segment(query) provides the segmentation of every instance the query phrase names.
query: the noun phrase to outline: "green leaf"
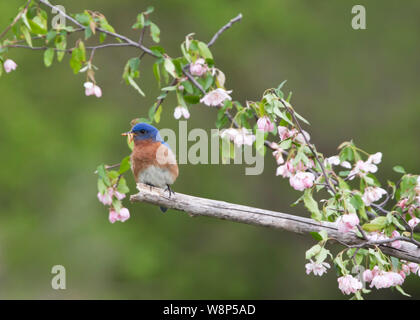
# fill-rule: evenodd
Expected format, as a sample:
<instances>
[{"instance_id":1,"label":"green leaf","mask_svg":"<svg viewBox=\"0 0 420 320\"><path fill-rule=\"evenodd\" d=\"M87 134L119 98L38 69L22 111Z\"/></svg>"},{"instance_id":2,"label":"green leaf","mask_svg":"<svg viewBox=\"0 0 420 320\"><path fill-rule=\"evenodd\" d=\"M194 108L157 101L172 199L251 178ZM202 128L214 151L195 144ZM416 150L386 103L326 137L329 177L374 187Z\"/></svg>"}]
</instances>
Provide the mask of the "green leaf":
<instances>
[{"instance_id":1,"label":"green leaf","mask_svg":"<svg viewBox=\"0 0 420 320\"><path fill-rule=\"evenodd\" d=\"M382 216L381 216L374 219L369 223L364 224L362 227L364 230L369 232L382 230L388 223L387 218L388 217Z\"/></svg>"},{"instance_id":2,"label":"green leaf","mask_svg":"<svg viewBox=\"0 0 420 320\"><path fill-rule=\"evenodd\" d=\"M310 259L315 256L321 251L322 247L318 244L316 244L308 250L307 250L305 254L305 258L309 260Z\"/></svg>"},{"instance_id":3,"label":"green leaf","mask_svg":"<svg viewBox=\"0 0 420 320\"><path fill-rule=\"evenodd\" d=\"M279 147L283 149L284 150L285 150L289 149L292 145L292 140L290 139L285 139L287 140L283 140L279 145Z\"/></svg>"},{"instance_id":4,"label":"green leaf","mask_svg":"<svg viewBox=\"0 0 420 320\"><path fill-rule=\"evenodd\" d=\"M33 46L32 44L32 40L29 29L24 25L21 25L21 31L24 36L25 39L28 45L31 47Z\"/></svg>"},{"instance_id":5,"label":"green leaf","mask_svg":"<svg viewBox=\"0 0 420 320\"><path fill-rule=\"evenodd\" d=\"M412 296L406 293L405 292L402 288L401 286L397 285L395 287L397 290L398 291L403 295L409 297L410 297Z\"/></svg>"},{"instance_id":6,"label":"green leaf","mask_svg":"<svg viewBox=\"0 0 420 320\"><path fill-rule=\"evenodd\" d=\"M86 12L82 13L80 13L75 15L76 20L80 23L85 26L88 26L90 22L91 16Z\"/></svg>"},{"instance_id":7,"label":"green leaf","mask_svg":"<svg viewBox=\"0 0 420 320\"><path fill-rule=\"evenodd\" d=\"M47 20L43 17L40 15L36 15L31 21L30 19L28 20L32 33L36 34L43 35L47 33Z\"/></svg>"},{"instance_id":8,"label":"green leaf","mask_svg":"<svg viewBox=\"0 0 420 320\"><path fill-rule=\"evenodd\" d=\"M154 115L154 119L156 123L159 123L160 121L161 115L163 108L161 104L158 109L156 111Z\"/></svg>"},{"instance_id":9,"label":"green leaf","mask_svg":"<svg viewBox=\"0 0 420 320\"><path fill-rule=\"evenodd\" d=\"M145 96L144 92L141 89L131 76L128 76L127 79L129 83L136 91L143 96Z\"/></svg>"},{"instance_id":10,"label":"green leaf","mask_svg":"<svg viewBox=\"0 0 420 320\"><path fill-rule=\"evenodd\" d=\"M144 15L145 14L142 13L138 14L136 23L131 27L134 29L143 29L145 25L145 20Z\"/></svg>"},{"instance_id":11,"label":"green leaf","mask_svg":"<svg viewBox=\"0 0 420 320\"><path fill-rule=\"evenodd\" d=\"M98 166L97 169L98 176L102 179L105 185L109 187L111 186L111 181L110 181L106 171L105 166L106 165L102 164Z\"/></svg>"},{"instance_id":12,"label":"green leaf","mask_svg":"<svg viewBox=\"0 0 420 320\"><path fill-rule=\"evenodd\" d=\"M121 174L122 174L127 171L131 168L130 160L130 156L126 156L121 162L118 173Z\"/></svg>"},{"instance_id":13,"label":"green leaf","mask_svg":"<svg viewBox=\"0 0 420 320\"><path fill-rule=\"evenodd\" d=\"M46 67L50 67L52 64L55 52L54 48L48 48L44 53L44 63Z\"/></svg>"},{"instance_id":14,"label":"green leaf","mask_svg":"<svg viewBox=\"0 0 420 320\"><path fill-rule=\"evenodd\" d=\"M159 43L160 41L160 30L158 26L152 22L150 22L150 34L154 42Z\"/></svg>"},{"instance_id":15,"label":"green leaf","mask_svg":"<svg viewBox=\"0 0 420 320\"><path fill-rule=\"evenodd\" d=\"M396 166L394 166L393 169L395 172L403 174L406 174L406 172L404 168L402 166L398 165Z\"/></svg>"},{"instance_id":16,"label":"green leaf","mask_svg":"<svg viewBox=\"0 0 420 320\"><path fill-rule=\"evenodd\" d=\"M304 193L304 199L303 197L305 207L311 212L311 218L319 221L322 219L322 215L318 208L318 204L317 203L313 198L311 189L306 189Z\"/></svg>"},{"instance_id":17,"label":"green leaf","mask_svg":"<svg viewBox=\"0 0 420 320\"><path fill-rule=\"evenodd\" d=\"M164 67L167 72L174 78L178 78L177 77L175 70L175 66L170 58L166 58L164 61Z\"/></svg>"},{"instance_id":18,"label":"green leaf","mask_svg":"<svg viewBox=\"0 0 420 320\"><path fill-rule=\"evenodd\" d=\"M80 40L78 47L73 50L71 59L70 60L70 65L73 70L74 74L77 74L80 70L82 66L86 59L85 52L85 48L84 43Z\"/></svg>"},{"instance_id":19,"label":"green leaf","mask_svg":"<svg viewBox=\"0 0 420 320\"><path fill-rule=\"evenodd\" d=\"M57 52L57 58L58 62L61 62L66 52L63 50L65 50L67 46L67 42L66 37L65 35L60 35L56 37L55 41L55 45L58 51Z\"/></svg>"},{"instance_id":20,"label":"green leaf","mask_svg":"<svg viewBox=\"0 0 420 320\"><path fill-rule=\"evenodd\" d=\"M117 189L118 192L124 194L128 193L130 190L127 185L126 181L124 177L121 177L118 184Z\"/></svg>"},{"instance_id":21,"label":"green leaf","mask_svg":"<svg viewBox=\"0 0 420 320\"><path fill-rule=\"evenodd\" d=\"M199 43L198 41L198 48L201 56L206 59L213 59L212 53L211 52L208 47L206 43L200 41Z\"/></svg>"},{"instance_id":22,"label":"green leaf","mask_svg":"<svg viewBox=\"0 0 420 320\"><path fill-rule=\"evenodd\" d=\"M156 79L159 87L161 86L160 71L160 64L157 62L156 61L153 65L153 72Z\"/></svg>"}]
</instances>

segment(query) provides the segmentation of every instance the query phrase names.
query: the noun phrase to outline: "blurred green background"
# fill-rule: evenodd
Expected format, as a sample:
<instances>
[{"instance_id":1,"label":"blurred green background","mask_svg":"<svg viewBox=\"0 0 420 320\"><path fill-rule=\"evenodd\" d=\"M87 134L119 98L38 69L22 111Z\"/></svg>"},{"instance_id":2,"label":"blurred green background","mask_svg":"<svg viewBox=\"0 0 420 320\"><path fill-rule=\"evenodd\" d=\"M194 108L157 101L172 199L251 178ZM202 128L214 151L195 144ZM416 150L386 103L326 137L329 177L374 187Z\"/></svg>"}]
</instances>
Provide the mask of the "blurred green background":
<instances>
[{"instance_id":1,"label":"blurred green background","mask_svg":"<svg viewBox=\"0 0 420 320\"><path fill-rule=\"evenodd\" d=\"M130 152L119 133L127 130L131 119L145 115L159 93L152 71L153 58L144 57L140 85L148 95L145 99L121 81L122 68L127 60L139 53L130 47L96 51L94 63L99 67L95 78L104 91L102 99L84 96L84 75L73 76L67 59L47 69L43 65L41 52L22 49L11 50L9 54L19 65L17 71L0 77L0 136L2 157L0 163L0 298L81 299L346 299L338 289L335 272L331 270L323 278L306 275L304 253L314 242L311 237L207 218L192 218L173 210L164 215L153 205L126 203L132 216L126 223L109 224L105 207L97 201L95 167L101 163L114 164ZM138 13L151 4L156 8L152 18L161 28L161 44L171 56L180 55L179 45L188 33L195 32L197 38L206 41L227 21L241 12L244 20L222 35L212 49L216 63L227 75L227 89L233 89L233 99L259 99L263 91L287 79L286 91L293 90L294 107L311 122L310 132L320 151L333 156L339 143L352 138L361 147L372 153L382 150L384 157L379 176L382 182L399 177L391 168L397 164L403 165L409 172L418 173L420 149L418 125L420 111L420 37L420 1L332 1L320 0L204 1L64 0L51 2L64 5L71 14L86 9L102 11L118 32L137 40L138 34L130 28ZM244 176L244 165L182 165L174 189L179 192L274 210L308 216L303 207L289 207L299 194L290 188L287 180L275 176L275 163L268 153L263 174L258 176ZM191 108L189 127L213 128L216 114L209 108L198 105ZM356 4L364 4L367 11L367 30L356 31L351 28L351 7ZM51 267L58 264L65 265L67 273L67 289L59 292L51 288ZM0 30L4 29L24 1L1 1L0 8ZM161 127L178 129L172 113L177 101L172 97L165 101ZM410 276L403 287L416 298L420 297L419 277ZM373 291L369 298L404 298L395 290ZM128 175L130 187L135 192L133 179Z\"/></svg>"}]
</instances>

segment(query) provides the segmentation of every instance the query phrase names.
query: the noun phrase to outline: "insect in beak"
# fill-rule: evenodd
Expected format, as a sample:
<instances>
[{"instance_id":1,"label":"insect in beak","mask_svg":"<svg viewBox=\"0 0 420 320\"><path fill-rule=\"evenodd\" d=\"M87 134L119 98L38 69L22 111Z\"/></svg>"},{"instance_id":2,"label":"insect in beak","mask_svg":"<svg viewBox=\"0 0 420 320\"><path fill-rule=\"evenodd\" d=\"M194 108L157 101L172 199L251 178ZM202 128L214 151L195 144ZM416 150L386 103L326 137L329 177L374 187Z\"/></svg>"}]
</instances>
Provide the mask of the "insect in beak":
<instances>
[{"instance_id":1,"label":"insect in beak","mask_svg":"<svg viewBox=\"0 0 420 320\"><path fill-rule=\"evenodd\" d=\"M133 141L134 137L134 133L132 132L127 132L120 134L123 136L128 136L129 142L130 143Z\"/></svg>"}]
</instances>

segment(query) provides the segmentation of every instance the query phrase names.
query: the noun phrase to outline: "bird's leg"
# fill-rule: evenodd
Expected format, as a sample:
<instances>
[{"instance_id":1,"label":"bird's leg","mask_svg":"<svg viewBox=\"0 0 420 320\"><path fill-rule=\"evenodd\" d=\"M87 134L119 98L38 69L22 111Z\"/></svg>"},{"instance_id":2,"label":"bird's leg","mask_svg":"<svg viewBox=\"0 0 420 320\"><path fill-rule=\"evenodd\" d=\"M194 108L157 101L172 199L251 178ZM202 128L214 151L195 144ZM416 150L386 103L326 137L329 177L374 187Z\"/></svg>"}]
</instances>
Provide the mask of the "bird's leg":
<instances>
[{"instance_id":1,"label":"bird's leg","mask_svg":"<svg viewBox=\"0 0 420 320\"><path fill-rule=\"evenodd\" d=\"M167 190L169 194L169 198L171 198L171 195L174 194L175 196L175 193L171 188L169 184L167 184L167 186L165 190L166 192Z\"/></svg>"},{"instance_id":2,"label":"bird's leg","mask_svg":"<svg viewBox=\"0 0 420 320\"><path fill-rule=\"evenodd\" d=\"M144 183L150 187L150 191L152 191L152 187L153 187L155 186L149 183Z\"/></svg>"}]
</instances>

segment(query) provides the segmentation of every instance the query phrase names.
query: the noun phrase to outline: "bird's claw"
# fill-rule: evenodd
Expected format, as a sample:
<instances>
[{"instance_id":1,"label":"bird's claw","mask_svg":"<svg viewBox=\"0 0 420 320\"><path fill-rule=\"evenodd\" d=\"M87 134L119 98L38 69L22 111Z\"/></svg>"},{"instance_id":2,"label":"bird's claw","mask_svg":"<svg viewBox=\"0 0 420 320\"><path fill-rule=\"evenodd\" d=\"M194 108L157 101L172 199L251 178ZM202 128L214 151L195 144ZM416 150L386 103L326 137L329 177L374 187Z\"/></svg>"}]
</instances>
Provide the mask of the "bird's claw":
<instances>
[{"instance_id":1,"label":"bird's claw","mask_svg":"<svg viewBox=\"0 0 420 320\"><path fill-rule=\"evenodd\" d=\"M172 194L175 195L175 193L171 188L169 184L167 184L167 186L164 191L168 191L169 195L169 197L170 199Z\"/></svg>"}]
</instances>

